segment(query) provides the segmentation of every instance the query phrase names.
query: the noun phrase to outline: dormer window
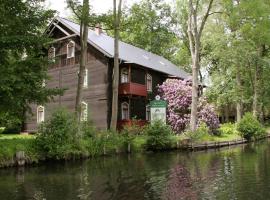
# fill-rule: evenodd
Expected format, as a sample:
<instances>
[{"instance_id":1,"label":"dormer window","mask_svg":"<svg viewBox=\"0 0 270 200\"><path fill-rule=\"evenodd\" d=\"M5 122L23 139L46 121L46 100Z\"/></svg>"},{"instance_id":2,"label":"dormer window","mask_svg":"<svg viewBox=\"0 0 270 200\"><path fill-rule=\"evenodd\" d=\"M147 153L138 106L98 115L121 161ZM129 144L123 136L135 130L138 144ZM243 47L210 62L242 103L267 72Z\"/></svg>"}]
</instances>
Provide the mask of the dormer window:
<instances>
[{"instance_id":1,"label":"dormer window","mask_svg":"<svg viewBox=\"0 0 270 200\"><path fill-rule=\"evenodd\" d=\"M71 58L75 56L75 45L74 41L70 41L67 45L67 58Z\"/></svg>"},{"instance_id":2,"label":"dormer window","mask_svg":"<svg viewBox=\"0 0 270 200\"><path fill-rule=\"evenodd\" d=\"M129 120L129 104L127 102L123 102L121 105L121 114L122 116L121 115L122 120Z\"/></svg>"},{"instance_id":3,"label":"dormer window","mask_svg":"<svg viewBox=\"0 0 270 200\"><path fill-rule=\"evenodd\" d=\"M48 56L49 60L54 61L55 61L55 48L54 47L50 47L48 51Z\"/></svg>"},{"instance_id":4,"label":"dormer window","mask_svg":"<svg viewBox=\"0 0 270 200\"><path fill-rule=\"evenodd\" d=\"M152 76L149 74L147 74L146 79L147 86L147 90L148 92L152 92Z\"/></svg>"},{"instance_id":5,"label":"dormer window","mask_svg":"<svg viewBox=\"0 0 270 200\"><path fill-rule=\"evenodd\" d=\"M37 123L39 123L44 122L45 116L44 118L45 115L44 106L38 106L37 109Z\"/></svg>"},{"instance_id":6,"label":"dormer window","mask_svg":"<svg viewBox=\"0 0 270 200\"><path fill-rule=\"evenodd\" d=\"M121 83L128 83L129 81L129 76L128 69L126 68L122 68L121 73Z\"/></svg>"}]
</instances>

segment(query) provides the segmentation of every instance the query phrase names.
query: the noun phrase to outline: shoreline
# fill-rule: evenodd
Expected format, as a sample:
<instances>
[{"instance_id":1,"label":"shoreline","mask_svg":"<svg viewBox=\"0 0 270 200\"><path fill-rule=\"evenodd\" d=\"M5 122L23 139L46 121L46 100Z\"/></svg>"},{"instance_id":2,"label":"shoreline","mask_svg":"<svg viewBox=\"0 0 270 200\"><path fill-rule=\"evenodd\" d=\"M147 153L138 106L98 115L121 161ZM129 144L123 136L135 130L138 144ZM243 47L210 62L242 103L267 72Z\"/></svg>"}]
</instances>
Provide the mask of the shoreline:
<instances>
[{"instance_id":1,"label":"shoreline","mask_svg":"<svg viewBox=\"0 0 270 200\"><path fill-rule=\"evenodd\" d=\"M42 155L37 155L39 156L32 157L28 155L23 151L17 151L15 155L13 155L13 157L9 159L4 159L0 160L0 168L21 167L34 165L39 163L43 163L47 161L66 161L88 159L92 157L109 156L114 156L120 154L129 154L137 151L133 151L129 152L124 150L117 149L114 149L114 151L109 152L95 156L91 156L83 153L80 153L76 155L71 154L71 155L64 159L54 159L46 158L46 156ZM175 151L177 150L185 152L200 151L206 151L212 149L218 149L230 146L234 146L247 143L250 143L265 139L270 138L270 132L269 134L263 137L259 138L255 140L251 140L249 141L245 139L234 140L230 141L216 142L197 142L199 143L193 142L188 142L184 143L184 141L178 142L177 143L174 147L170 148L169 148L165 151ZM146 153L147 151L142 149L139 153Z\"/></svg>"}]
</instances>

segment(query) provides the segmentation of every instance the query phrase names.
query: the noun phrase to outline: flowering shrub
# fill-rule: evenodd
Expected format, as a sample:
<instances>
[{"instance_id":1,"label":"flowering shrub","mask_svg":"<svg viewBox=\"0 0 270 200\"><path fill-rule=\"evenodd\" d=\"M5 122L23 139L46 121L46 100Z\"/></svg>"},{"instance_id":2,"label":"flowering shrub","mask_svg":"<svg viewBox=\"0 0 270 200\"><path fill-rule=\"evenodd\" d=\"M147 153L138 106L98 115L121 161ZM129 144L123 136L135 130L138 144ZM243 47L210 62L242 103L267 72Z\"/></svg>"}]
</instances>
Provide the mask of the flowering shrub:
<instances>
[{"instance_id":1,"label":"flowering shrub","mask_svg":"<svg viewBox=\"0 0 270 200\"><path fill-rule=\"evenodd\" d=\"M167 79L162 85L158 86L158 91L162 99L166 100L168 104L168 110L167 115L168 121L172 128L176 132L180 132L184 130L188 125L190 121L190 108L192 100L192 88L190 85L190 81L186 80ZM206 99L200 97L199 101L198 112L198 123L204 122L209 128L212 131L216 130L219 126L219 121L213 106L207 103Z\"/></svg>"}]
</instances>

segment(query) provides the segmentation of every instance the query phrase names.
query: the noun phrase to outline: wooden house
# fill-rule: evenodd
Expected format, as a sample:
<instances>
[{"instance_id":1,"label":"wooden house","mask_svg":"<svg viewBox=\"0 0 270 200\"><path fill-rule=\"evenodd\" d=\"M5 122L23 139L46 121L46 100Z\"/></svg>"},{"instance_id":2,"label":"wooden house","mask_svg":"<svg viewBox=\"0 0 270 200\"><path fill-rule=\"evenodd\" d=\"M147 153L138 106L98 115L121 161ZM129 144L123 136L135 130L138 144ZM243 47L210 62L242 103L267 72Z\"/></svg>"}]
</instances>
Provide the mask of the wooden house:
<instances>
[{"instance_id":1,"label":"wooden house","mask_svg":"<svg viewBox=\"0 0 270 200\"><path fill-rule=\"evenodd\" d=\"M118 127L131 122L133 118L138 119L143 124L149 120L150 116L150 110L148 106L150 100L154 99L157 92L156 86L163 83L169 77L174 77L184 79L190 75L164 58L126 43L120 41L119 46L120 72L119 93ZM33 115L28 115L25 124L25 131L30 132L36 132L38 124L49 118L52 112L59 107L64 107L74 112L75 108L75 102L78 77L80 50L79 36L80 26L73 22L63 18L57 17L52 21L47 30L47 34L55 39L48 50L48 57L55 62L49 68L48 73L51 78L43 84L50 88L66 88L64 95L55 97L54 100L44 105L31 105ZM110 123L111 117L112 91L112 79L114 48L114 39L104 33L98 26L95 30L89 30L88 39L88 50L87 63L82 95L83 95L82 108L82 120L91 120L97 128L104 129L108 128Z\"/></svg>"}]
</instances>

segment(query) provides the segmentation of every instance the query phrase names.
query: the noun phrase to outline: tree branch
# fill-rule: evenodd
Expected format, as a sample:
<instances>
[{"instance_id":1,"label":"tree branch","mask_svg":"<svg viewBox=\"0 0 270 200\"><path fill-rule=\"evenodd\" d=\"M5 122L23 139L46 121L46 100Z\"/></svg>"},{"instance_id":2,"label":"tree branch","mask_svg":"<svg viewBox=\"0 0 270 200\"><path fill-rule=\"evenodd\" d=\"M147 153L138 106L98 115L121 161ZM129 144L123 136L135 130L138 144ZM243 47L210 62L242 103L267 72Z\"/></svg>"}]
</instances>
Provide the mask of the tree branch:
<instances>
[{"instance_id":1,"label":"tree branch","mask_svg":"<svg viewBox=\"0 0 270 200\"><path fill-rule=\"evenodd\" d=\"M209 17L209 14L212 7L213 1L214 0L210 0L210 2L209 2L207 10L203 18L199 31L198 35L199 37L200 38L206 22L208 17Z\"/></svg>"}]
</instances>

